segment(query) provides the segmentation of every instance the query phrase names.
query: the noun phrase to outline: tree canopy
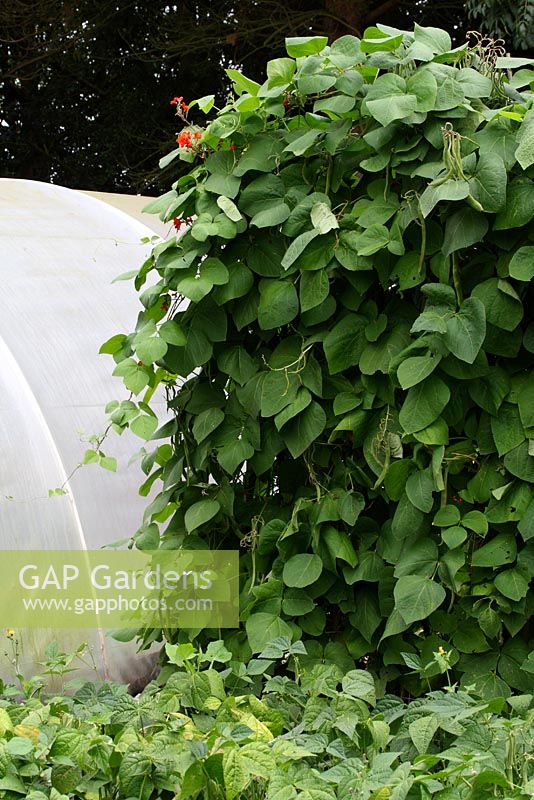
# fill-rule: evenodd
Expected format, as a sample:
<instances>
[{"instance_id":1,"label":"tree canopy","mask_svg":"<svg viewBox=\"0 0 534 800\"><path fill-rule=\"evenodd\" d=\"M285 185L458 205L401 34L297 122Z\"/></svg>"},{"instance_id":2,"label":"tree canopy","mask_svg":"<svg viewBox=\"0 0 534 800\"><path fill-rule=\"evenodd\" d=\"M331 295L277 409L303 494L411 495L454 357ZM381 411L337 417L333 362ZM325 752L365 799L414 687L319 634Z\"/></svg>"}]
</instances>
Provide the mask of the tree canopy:
<instances>
[{"instance_id":1,"label":"tree canopy","mask_svg":"<svg viewBox=\"0 0 534 800\"><path fill-rule=\"evenodd\" d=\"M240 65L255 80L263 81L263 66L268 58L283 54L284 37L314 33L325 34L332 40L343 34L361 35L367 26L380 22L405 28L414 22L446 28L454 37L462 36L470 24L463 4L457 0L440 0L431 3L414 0L296 0L290 4L280 0L227 0L196 2L189 0L173 4L151 0L81 0L73 4L57 0L9 0L0 6L0 121L2 126L1 175L57 182L74 188L134 192L157 192L165 178L157 173L158 156L167 151L176 134L169 100L176 94L192 97L206 95L212 86L230 87L223 68ZM485 0L484 6L495 31L511 36L510 47L520 47L529 37L524 21L533 4L529 1L514 12L510 2L500 14L501 4Z\"/></svg>"}]
</instances>

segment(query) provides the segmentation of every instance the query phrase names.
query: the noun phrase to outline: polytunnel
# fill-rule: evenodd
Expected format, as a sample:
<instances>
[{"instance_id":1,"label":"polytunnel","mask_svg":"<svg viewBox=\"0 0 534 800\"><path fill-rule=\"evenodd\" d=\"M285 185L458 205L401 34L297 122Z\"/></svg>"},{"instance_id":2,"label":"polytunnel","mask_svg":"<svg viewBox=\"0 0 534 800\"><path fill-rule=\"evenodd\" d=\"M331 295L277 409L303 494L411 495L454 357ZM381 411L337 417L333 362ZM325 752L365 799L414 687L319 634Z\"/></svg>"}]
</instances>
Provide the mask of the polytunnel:
<instances>
[{"instance_id":1,"label":"polytunnel","mask_svg":"<svg viewBox=\"0 0 534 800\"><path fill-rule=\"evenodd\" d=\"M131 535L138 529L146 501L137 494L142 477L138 462L128 463L144 443L128 432L121 437L112 434L102 449L119 461L116 474L90 464L72 473L83 457L89 436L102 433L106 426L105 406L108 401L127 397L121 381L112 376L113 364L109 356L98 355L99 346L112 335L133 329L140 305L130 282L111 283L117 275L140 266L151 246L140 241L155 232L130 215L92 196L61 187L25 180L1 179L0 192L0 549L94 550ZM61 650L68 651L87 640L101 675L129 683L143 678L152 663L149 654L135 656L135 644L119 643L100 630L16 630L23 674L33 674L50 640L57 640ZM12 679L11 655L0 647L0 674ZM50 497L48 491L64 485L68 493ZM10 628L10 621L1 617L2 628Z\"/></svg>"}]
</instances>

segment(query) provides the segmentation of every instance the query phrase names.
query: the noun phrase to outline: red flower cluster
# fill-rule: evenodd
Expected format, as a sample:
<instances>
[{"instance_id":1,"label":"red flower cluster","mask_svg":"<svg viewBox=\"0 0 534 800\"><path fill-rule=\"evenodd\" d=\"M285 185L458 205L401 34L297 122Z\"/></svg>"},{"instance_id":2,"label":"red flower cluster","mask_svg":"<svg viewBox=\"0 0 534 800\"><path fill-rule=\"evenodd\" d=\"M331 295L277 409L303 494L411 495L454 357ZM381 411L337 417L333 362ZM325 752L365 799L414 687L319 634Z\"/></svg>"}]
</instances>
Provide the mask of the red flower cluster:
<instances>
[{"instance_id":1,"label":"red flower cluster","mask_svg":"<svg viewBox=\"0 0 534 800\"><path fill-rule=\"evenodd\" d=\"M182 225L188 225L192 224L193 220L193 217L189 217L183 218L179 217L175 217L172 221L174 226L177 231L179 231Z\"/></svg>"},{"instance_id":2,"label":"red flower cluster","mask_svg":"<svg viewBox=\"0 0 534 800\"><path fill-rule=\"evenodd\" d=\"M192 145L191 137L191 133L187 131L183 131L177 137L176 141L180 147L191 147Z\"/></svg>"},{"instance_id":3,"label":"red flower cluster","mask_svg":"<svg viewBox=\"0 0 534 800\"><path fill-rule=\"evenodd\" d=\"M192 133L189 131L182 131L178 136L176 140L179 146L185 148L189 147L190 148L194 147L194 143L193 140L198 140L202 138L202 134L199 131Z\"/></svg>"},{"instance_id":4,"label":"red flower cluster","mask_svg":"<svg viewBox=\"0 0 534 800\"><path fill-rule=\"evenodd\" d=\"M174 105L177 107L177 111L181 111L182 113L186 113L190 107L185 103L183 101L183 96L176 96L170 101L170 105Z\"/></svg>"}]
</instances>

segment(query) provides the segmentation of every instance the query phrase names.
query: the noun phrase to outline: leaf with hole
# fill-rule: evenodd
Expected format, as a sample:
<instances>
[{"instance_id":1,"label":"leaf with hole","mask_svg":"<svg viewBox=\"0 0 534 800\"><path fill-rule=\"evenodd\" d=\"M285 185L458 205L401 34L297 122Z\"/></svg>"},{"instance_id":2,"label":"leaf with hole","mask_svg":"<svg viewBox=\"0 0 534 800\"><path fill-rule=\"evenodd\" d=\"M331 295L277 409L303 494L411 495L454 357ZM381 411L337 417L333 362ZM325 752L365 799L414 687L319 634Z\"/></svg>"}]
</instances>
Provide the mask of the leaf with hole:
<instances>
[{"instance_id":1,"label":"leaf with hole","mask_svg":"<svg viewBox=\"0 0 534 800\"><path fill-rule=\"evenodd\" d=\"M474 567L496 567L511 563L515 560L517 548L514 538L510 533L499 533L490 541L475 550L472 556L471 562Z\"/></svg>"}]
</instances>

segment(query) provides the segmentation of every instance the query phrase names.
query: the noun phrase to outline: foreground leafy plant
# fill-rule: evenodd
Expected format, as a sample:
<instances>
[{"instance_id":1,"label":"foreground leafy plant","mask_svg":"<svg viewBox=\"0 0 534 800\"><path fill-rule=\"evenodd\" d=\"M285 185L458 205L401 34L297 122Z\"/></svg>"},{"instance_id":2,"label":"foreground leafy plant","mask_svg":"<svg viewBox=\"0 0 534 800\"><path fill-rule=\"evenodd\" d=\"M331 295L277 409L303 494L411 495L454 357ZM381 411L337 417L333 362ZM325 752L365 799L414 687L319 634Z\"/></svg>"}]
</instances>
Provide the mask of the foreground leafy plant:
<instances>
[{"instance_id":1,"label":"foreground leafy plant","mask_svg":"<svg viewBox=\"0 0 534 800\"><path fill-rule=\"evenodd\" d=\"M282 638L273 641L243 673L242 663L234 661L222 642L212 642L205 654L188 645L167 645L174 672L168 666L165 687L151 684L135 699L122 686L85 683L72 696L30 697L23 704L13 698L20 690L4 686L0 695L0 795L5 798L27 797L31 800L95 799L138 800L207 798L232 800L236 798L311 800L424 799L529 798L534 787L532 763L533 725L532 695L487 701L471 691L455 688L434 692L408 704L390 694L377 701L375 684L369 672L355 669L344 675L335 665L316 665L295 680L268 675L279 658L294 648L292 658L305 658L305 649ZM264 675L262 697L241 688L260 673ZM226 665L220 673L213 669L214 663Z\"/></svg>"},{"instance_id":2,"label":"foreground leafy plant","mask_svg":"<svg viewBox=\"0 0 534 800\"><path fill-rule=\"evenodd\" d=\"M206 127L188 126L190 146L180 147L161 161L164 167L177 157L192 163L191 171L147 208L165 220L195 218L185 234L158 244L134 279L143 307L134 333L115 335L101 350L112 355L128 389L143 400L110 405L111 419L118 432L129 426L144 439L170 439L145 455L143 495L160 486L135 537L136 546L243 548L243 630L225 637L226 646L245 661L279 635L305 640L309 658L351 669L362 659L384 686L396 681L415 695L444 674L433 654L446 651L453 675L491 695L529 690L534 665L525 626L533 607L528 585L533 573L534 327L528 297L534 269L534 116L530 60L500 57L491 44L452 48L447 32L418 26L410 33L381 26L369 29L362 40L346 36L328 46L324 37L287 40L288 57L268 62L266 82L261 86L229 69L235 95ZM165 385L172 419L159 429L149 401L159 383ZM213 97L190 102L209 112ZM146 643L162 635L147 631Z\"/></svg>"}]
</instances>

